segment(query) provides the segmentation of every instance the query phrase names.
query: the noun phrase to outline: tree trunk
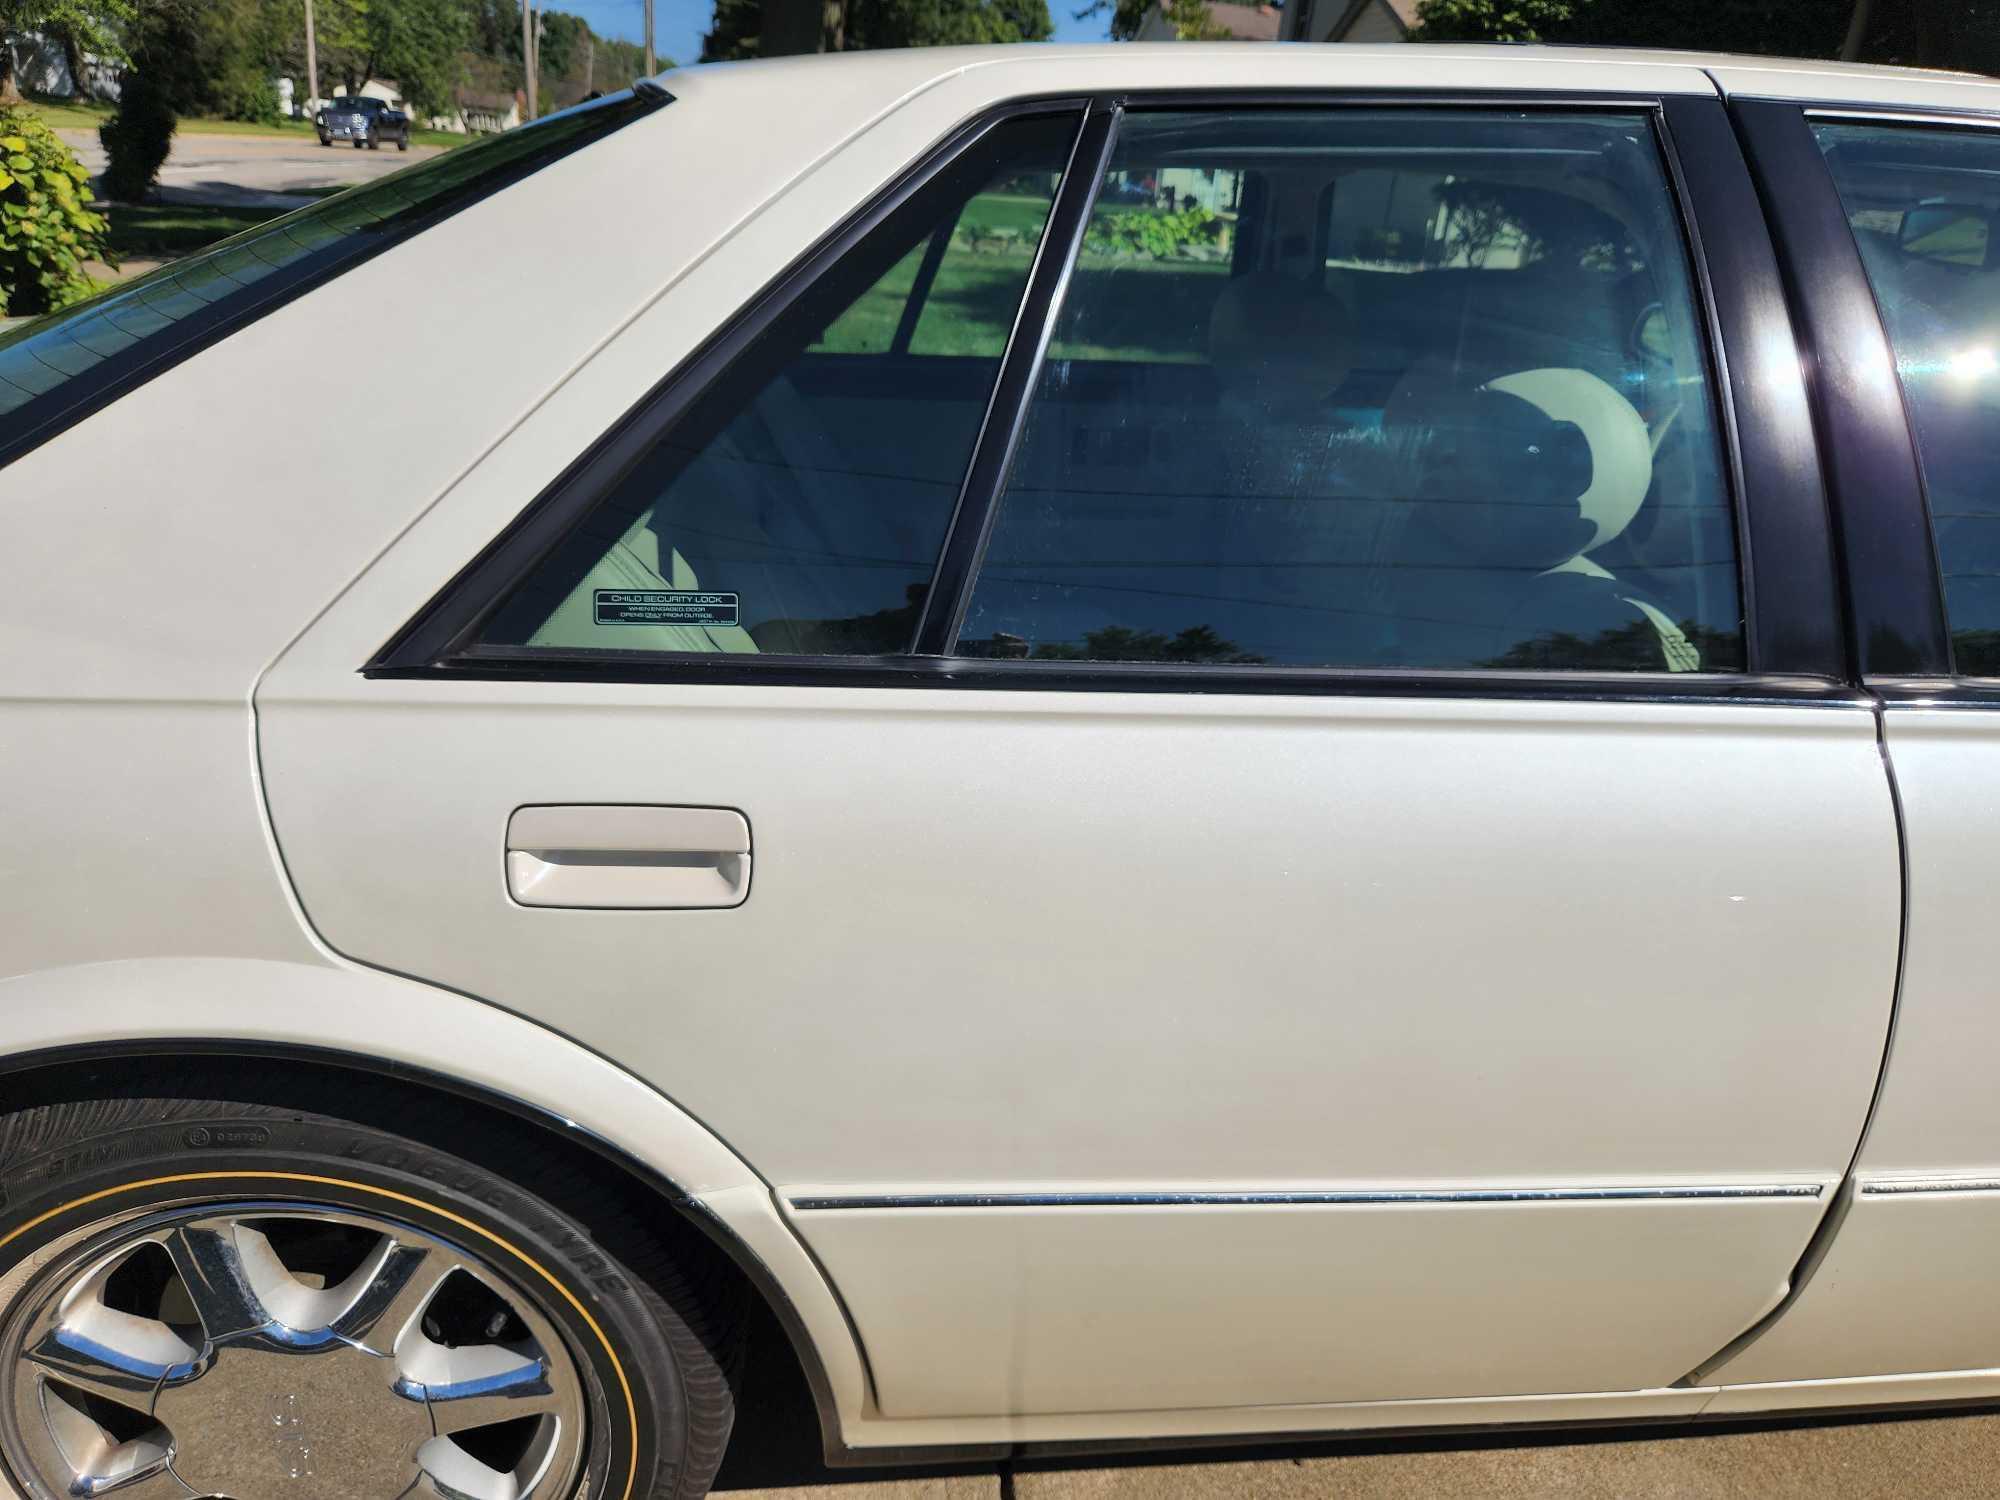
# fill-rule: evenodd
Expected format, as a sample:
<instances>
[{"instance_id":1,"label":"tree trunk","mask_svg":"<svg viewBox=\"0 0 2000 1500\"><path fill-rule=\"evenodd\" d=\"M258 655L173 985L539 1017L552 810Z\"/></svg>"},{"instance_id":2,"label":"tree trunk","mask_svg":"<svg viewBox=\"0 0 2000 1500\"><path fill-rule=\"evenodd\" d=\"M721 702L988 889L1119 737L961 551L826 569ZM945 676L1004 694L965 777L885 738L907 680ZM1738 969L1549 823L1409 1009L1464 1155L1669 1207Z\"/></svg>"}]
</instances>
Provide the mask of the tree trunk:
<instances>
[{"instance_id":1,"label":"tree trunk","mask_svg":"<svg viewBox=\"0 0 2000 1500\"><path fill-rule=\"evenodd\" d=\"M1866 42L1872 16L1873 0L1855 0L1848 27L1839 56L1843 61L1855 61L1860 58Z\"/></svg>"},{"instance_id":2,"label":"tree trunk","mask_svg":"<svg viewBox=\"0 0 2000 1500\"><path fill-rule=\"evenodd\" d=\"M825 50L828 6L825 0L764 0L760 24L758 55L765 57L817 53Z\"/></svg>"},{"instance_id":3,"label":"tree trunk","mask_svg":"<svg viewBox=\"0 0 2000 1500\"><path fill-rule=\"evenodd\" d=\"M66 25L57 29L54 34L62 50L70 80L72 98L87 99L90 95L87 73L88 66L74 30Z\"/></svg>"},{"instance_id":4,"label":"tree trunk","mask_svg":"<svg viewBox=\"0 0 2000 1500\"><path fill-rule=\"evenodd\" d=\"M19 104L23 102L18 86L14 68L14 59L11 45L4 37L0 37L0 105Z\"/></svg>"}]
</instances>

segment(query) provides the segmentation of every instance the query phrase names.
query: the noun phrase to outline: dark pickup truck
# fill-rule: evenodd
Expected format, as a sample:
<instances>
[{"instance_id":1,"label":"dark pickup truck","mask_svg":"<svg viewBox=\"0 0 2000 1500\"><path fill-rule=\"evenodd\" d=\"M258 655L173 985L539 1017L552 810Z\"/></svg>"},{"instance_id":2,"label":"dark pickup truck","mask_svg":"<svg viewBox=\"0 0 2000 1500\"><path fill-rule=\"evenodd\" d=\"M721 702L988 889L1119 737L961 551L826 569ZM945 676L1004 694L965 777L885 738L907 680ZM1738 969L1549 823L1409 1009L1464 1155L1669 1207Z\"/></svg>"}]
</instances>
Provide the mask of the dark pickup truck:
<instances>
[{"instance_id":1,"label":"dark pickup truck","mask_svg":"<svg viewBox=\"0 0 2000 1500\"><path fill-rule=\"evenodd\" d=\"M355 148L379 149L383 141L394 141L399 150L407 151L410 143L411 120L408 114L379 99L363 96L331 100L314 117L321 146L331 146L336 139L351 140Z\"/></svg>"}]
</instances>

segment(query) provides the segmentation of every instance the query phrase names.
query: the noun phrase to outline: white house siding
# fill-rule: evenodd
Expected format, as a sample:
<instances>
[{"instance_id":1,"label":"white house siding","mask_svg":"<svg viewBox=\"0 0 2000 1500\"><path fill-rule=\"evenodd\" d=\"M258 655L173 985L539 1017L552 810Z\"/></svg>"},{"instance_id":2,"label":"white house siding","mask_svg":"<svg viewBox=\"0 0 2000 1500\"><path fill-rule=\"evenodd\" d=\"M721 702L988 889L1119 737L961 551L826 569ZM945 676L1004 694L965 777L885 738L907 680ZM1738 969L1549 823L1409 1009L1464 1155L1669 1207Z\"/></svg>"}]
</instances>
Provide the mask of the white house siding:
<instances>
[{"instance_id":1,"label":"white house siding","mask_svg":"<svg viewBox=\"0 0 2000 1500\"><path fill-rule=\"evenodd\" d=\"M1405 39L1404 29L1384 0L1371 0L1340 40L1351 43L1387 43L1400 42Z\"/></svg>"}]
</instances>

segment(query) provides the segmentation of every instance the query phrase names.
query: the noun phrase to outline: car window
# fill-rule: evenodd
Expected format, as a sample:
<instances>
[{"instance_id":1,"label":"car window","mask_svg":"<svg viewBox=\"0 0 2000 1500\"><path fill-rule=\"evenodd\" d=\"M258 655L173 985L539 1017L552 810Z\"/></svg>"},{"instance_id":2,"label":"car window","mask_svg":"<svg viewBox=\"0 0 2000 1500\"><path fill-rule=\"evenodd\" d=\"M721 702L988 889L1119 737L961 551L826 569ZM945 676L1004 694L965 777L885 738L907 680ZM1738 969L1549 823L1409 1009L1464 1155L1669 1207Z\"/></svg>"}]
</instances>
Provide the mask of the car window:
<instances>
[{"instance_id":1,"label":"car window","mask_svg":"<svg viewBox=\"0 0 2000 1500\"><path fill-rule=\"evenodd\" d=\"M1006 658L1420 668L1732 671L1744 662L1732 507L1680 224L1650 127L1644 116L1284 109L1239 112L1133 112L1123 123L1020 442L958 643L961 654Z\"/></svg>"},{"instance_id":2,"label":"car window","mask_svg":"<svg viewBox=\"0 0 2000 1500\"><path fill-rule=\"evenodd\" d=\"M138 383L151 378L211 342L505 186L574 152L669 102L670 96L650 85L489 137L274 220L67 309L0 333L0 464L4 464Z\"/></svg>"},{"instance_id":3,"label":"car window","mask_svg":"<svg viewBox=\"0 0 2000 1500\"><path fill-rule=\"evenodd\" d=\"M1963 675L2000 676L2000 469L1993 457L1992 425L2000 416L2000 258L1990 243L2000 204L2000 134L1975 130L1819 122L1813 127L1838 189L1888 334L1920 456L1942 575L1955 667Z\"/></svg>"},{"instance_id":4,"label":"car window","mask_svg":"<svg viewBox=\"0 0 2000 1500\"><path fill-rule=\"evenodd\" d=\"M1067 113L1025 117L998 124L909 198L792 303L615 484L564 543L536 567L479 632L485 644L635 652L869 655L907 651L1079 118Z\"/></svg>"}]
</instances>

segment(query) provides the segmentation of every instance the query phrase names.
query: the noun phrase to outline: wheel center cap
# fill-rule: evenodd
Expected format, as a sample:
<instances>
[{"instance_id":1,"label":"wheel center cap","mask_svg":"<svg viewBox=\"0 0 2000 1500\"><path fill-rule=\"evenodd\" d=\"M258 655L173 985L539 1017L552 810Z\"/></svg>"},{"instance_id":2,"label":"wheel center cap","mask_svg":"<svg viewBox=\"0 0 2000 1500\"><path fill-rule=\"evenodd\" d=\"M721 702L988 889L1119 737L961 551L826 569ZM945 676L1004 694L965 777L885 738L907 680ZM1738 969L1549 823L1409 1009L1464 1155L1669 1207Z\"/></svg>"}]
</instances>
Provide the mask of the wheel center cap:
<instances>
[{"instance_id":1,"label":"wheel center cap","mask_svg":"<svg viewBox=\"0 0 2000 1500\"><path fill-rule=\"evenodd\" d=\"M419 1477L418 1449L433 1433L424 1401L398 1394L394 1361L328 1335L300 1336L268 1327L216 1343L210 1366L195 1380L161 1389L154 1412L175 1436L174 1472L198 1494L228 1495L233 1500L368 1500L401 1494Z\"/></svg>"}]
</instances>

